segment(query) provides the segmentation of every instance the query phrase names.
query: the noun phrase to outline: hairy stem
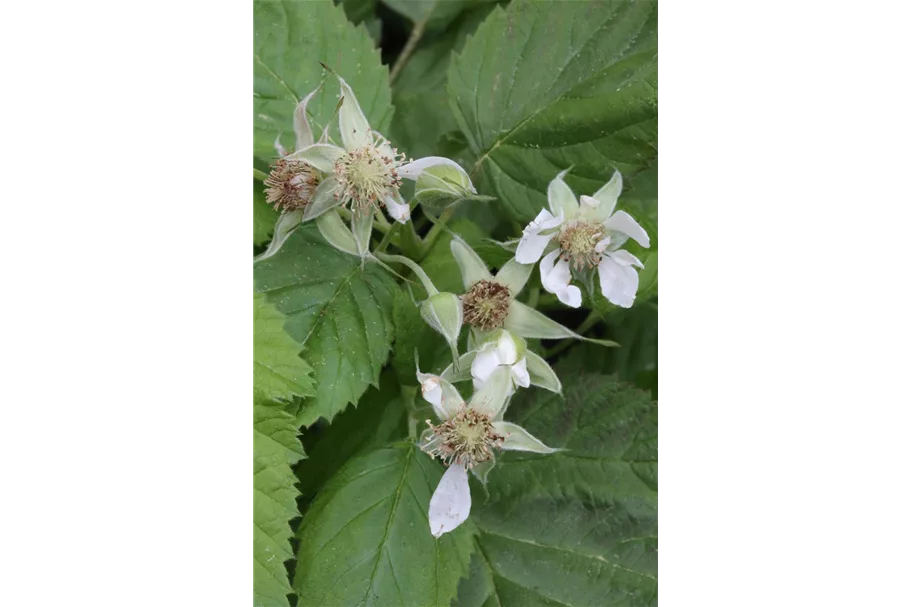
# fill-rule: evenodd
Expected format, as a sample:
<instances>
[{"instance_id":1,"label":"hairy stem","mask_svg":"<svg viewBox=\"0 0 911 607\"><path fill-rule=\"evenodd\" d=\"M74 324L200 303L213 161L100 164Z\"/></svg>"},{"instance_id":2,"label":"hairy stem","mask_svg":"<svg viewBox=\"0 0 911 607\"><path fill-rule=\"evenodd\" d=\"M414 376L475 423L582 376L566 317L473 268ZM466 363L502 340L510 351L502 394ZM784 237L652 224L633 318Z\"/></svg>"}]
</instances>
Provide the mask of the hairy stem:
<instances>
[{"instance_id":1,"label":"hairy stem","mask_svg":"<svg viewBox=\"0 0 911 607\"><path fill-rule=\"evenodd\" d=\"M390 84L395 82L416 48L418 43L422 37L428 21L432 12L432 8L423 19L415 24L408 39L404 48L394 64L390 74Z\"/></svg>"},{"instance_id":2,"label":"hairy stem","mask_svg":"<svg viewBox=\"0 0 911 607\"><path fill-rule=\"evenodd\" d=\"M445 209L438 220L434 221L434 225L428 233L424 240L421 252L420 259L424 258L430 250L445 228L446 224L451 218L455 211L455 206L450 206Z\"/></svg>"}]
</instances>

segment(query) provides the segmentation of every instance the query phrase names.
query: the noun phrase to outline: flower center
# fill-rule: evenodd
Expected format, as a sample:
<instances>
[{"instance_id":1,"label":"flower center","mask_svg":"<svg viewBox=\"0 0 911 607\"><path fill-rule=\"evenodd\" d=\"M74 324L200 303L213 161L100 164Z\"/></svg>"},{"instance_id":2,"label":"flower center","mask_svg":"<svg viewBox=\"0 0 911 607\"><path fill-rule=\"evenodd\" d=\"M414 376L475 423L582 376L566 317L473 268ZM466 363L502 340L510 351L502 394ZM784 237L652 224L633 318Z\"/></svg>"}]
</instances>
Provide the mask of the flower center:
<instances>
[{"instance_id":1,"label":"flower center","mask_svg":"<svg viewBox=\"0 0 911 607\"><path fill-rule=\"evenodd\" d=\"M455 463L470 469L475 464L491 460L493 456L493 449L501 447L505 437L496 433L489 416L464 405L455 416L434 427L428 419L427 423L433 431L433 435L422 448L431 455L438 457L448 466Z\"/></svg>"},{"instance_id":2,"label":"flower center","mask_svg":"<svg viewBox=\"0 0 911 607\"><path fill-rule=\"evenodd\" d=\"M508 287L492 281L480 280L463 297L463 310L465 322L484 330L492 330L502 327L508 314L510 301L510 291Z\"/></svg>"},{"instance_id":3,"label":"flower center","mask_svg":"<svg viewBox=\"0 0 911 607\"><path fill-rule=\"evenodd\" d=\"M563 258L571 262L576 270L593 267L600 263L601 253L596 250L596 245L602 238L604 231L603 225L594 220L580 220L565 224L559 233L558 242L563 252Z\"/></svg>"},{"instance_id":4,"label":"flower center","mask_svg":"<svg viewBox=\"0 0 911 607\"><path fill-rule=\"evenodd\" d=\"M384 139L377 137L373 142L361 148L348 152L335 161L334 172L340 184L335 197L342 198L344 204L351 200L356 210L365 210L374 205L383 204L386 196L394 194L403 183L396 170L402 163L404 156L388 145Z\"/></svg>"},{"instance_id":5,"label":"flower center","mask_svg":"<svg viewBox=\"0 0 911 607\"><path fill-rule=\"evenodd\" d=\"M319 181L316 171L310 166L304 162L292 159L279 159L273 166L269 175L264 182L266 188L265 193L267 202L273 205L275 209L287 212L302 208L308 204Z\"/></svg>"}]
</instances>

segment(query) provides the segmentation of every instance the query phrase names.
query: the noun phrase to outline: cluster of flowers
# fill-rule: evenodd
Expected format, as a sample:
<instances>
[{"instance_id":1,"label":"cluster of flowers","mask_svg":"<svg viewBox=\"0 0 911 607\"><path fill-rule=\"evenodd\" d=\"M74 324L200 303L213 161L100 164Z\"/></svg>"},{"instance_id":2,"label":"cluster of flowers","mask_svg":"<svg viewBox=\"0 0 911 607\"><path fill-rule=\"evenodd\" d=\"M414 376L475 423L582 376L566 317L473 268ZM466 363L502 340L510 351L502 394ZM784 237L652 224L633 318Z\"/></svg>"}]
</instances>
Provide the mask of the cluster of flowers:
<instances>
[{"instance_id":1,"label":"cluster of flowers","mask_svg":"<svg viewBox=\"0 0 911 607\"><path fill-rule=\"evenodd\" d=\"M649 236L629 214L615 209L623 184L618 172L594 195L577 198L559 173L548 185L548 204L524 230L513 257L494 276L476 252L458 237L451 241L451 251L460 268L465 293L439 292L419 265L407 257L369 251L374 215L384 209L395 222L407 223L412 208L398 192L404 178L416 181L415 198L460 200L477 194L467 174L455 161L437 156L407 161L384 137L371 129L350 87L339 77L341 90L338 121L343 147L331 142L328 125L315 142L307 116L307 105L317 90L303 99L294 114L296 148L289 152L276 140L279 157L265 183L267 200L281 211L272 242L261 258L272 256L296 226L313 219L328 242L341 251L374 261L403 263L422 281L428 297L420 305L422 318L448 341L454 360L439 376L416 371L423 398L431 404L440 422L430 423L419 440L423 451L441 459L447 468L430 502L428 519L435 538L454 529L468 518L471 502L467 472L471 471L482 483L495 464L498 450L516 450L547 454L555 451L517 425L502 419L516 389L537 386L560 394L561 382L545 360L528 349L525 339L584 338L516 299L539 261L542 286L565 304L575 308L582 304L581 289L571 283L574 274L597 268L601 292L611 303L630 308L639 284L635 267L644 267L636 257L621 248L629 238L648 248ZM466 403L453 383L472 380L474 393ZM468 353L459 356L458 343L463 324L469 324ZM338 209L350 212L350 225L346 225Z\"/></svg>"}]
</instances>

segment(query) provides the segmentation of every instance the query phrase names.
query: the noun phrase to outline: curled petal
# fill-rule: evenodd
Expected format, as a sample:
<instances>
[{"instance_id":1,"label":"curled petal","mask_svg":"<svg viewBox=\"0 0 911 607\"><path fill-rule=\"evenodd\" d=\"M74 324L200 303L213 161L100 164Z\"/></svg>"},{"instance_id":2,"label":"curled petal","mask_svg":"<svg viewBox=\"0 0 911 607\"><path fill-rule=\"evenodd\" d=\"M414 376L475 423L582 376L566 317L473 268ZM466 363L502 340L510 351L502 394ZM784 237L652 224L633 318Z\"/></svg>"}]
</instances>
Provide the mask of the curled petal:
<instances>
[{"instance_id":1,"label":"curled petal","mask_svg":"<svg viewBox=\"0 0 911 607\"><path fill-rule=\"evenodd\" d=\"M462 465L454 464L448 468L442 477L430 501L428 517L432 535L437 538L446 533L455 529L466 520L470 512L471 504L471 498L466 469Z\"/></svg>"},{"instance_id":2,"label":"curled petal","mask_svg":"<svg viewBox=\"0 0 911 607\"><path fill-rule=\"evenodd\" d=\"M636 266L640 268L644 268L644 264L636 257L627 251L625 250L619 250L608 253L608 254L614 261L623 266Z\"/></svg>"},{"instance_id":3,"label":"curled petal","mask_svg":"<svg viewBox=\"0 0 911 607\"><path fill-rule=\"evenodd\" d=\"M556 295L561 302L576 309L581 306L581 291L578 287L569 284L572 278L569 263L562 259L558 259L560 251L556 249L541 260L540 270L542 285L547 291Z\"/></svg>"},{"instance_id":4,"label":"curled petal","mask_svg":"<svg viewBox=\"0 0 911 607\"><path fill-rule=\"evenodd\" d=\"M553 239L553 234L541 234L541 232L558 227L563 221L563 215L555 216L543 208L533 221L529 223L523 231L523 235L516 250L516 259L519 263L528 264L537 262L541 257L547 245Z\"/></svg>"},{"instance_id":5,"label":"curled petal","mask_svg":"<svg viewBox=\"0 0 911 607\"><path fill-rule=\"evenodd\" d=\"M617 306L628 308L632 306L638 286L639 280L638 275L635 269L614 259L613 254L607 254L598 265L598 271L601 290L606 299Z\"/></svg>"},{"instance_id":6,"label":"curled petal","mask_svg":"<svg viewBox=\"0 0 911 607\"><path fill-rule=\"evenodd\" d=\"M528 388L531 384L531 380L527 366L527 359L524 357L511 366L511 370L514 383L518 386Z\"/></svg>"},{"instance_id":7,"label":"curled petal","mask_svg":"<svg viewBox=\"0 0 911 607\"><path fill-rule=\"evenodd\" d=\"M410 206L402 200L400 195L397 194L398 201L391 196L386 196L385 201L385 205L387 212L395 221L404 224L410 219Z\"/></svg>"},{"instance_id":8,"label":"curled petal","mask_svg":"<svg viewBox=\"0 0 911 607\"><path fill-rule=\"evenodd\" d=\"M496 352L492 348L478 352L471 364L471 373L473 380L473 384L476 390L480 388L500 365L500 360Z\"/></svg>"},{"instance_id":9,"label":"curled petal","mask_svg":"<svg viewBox=\"0 0 911 607\"><path fill-rule=\"evenodd\" d=\"M422 397L433 406L435 412L439 419L444 420L454 416L464 402L455 387L448 381L438 376L422 373L418 370L417 377L421 385Z\"/></svg>"},{"instance_id":10,"label":"curled petal","mask_svg":"<svg viewBox=\"0 0 911 607\"><path fill-rule=\"evenodd\" d=\"M649 236L641 226L629 214L624 211L619 211L611 216L603 225L609 230L619 232L631 238L644 247L648 248L650 244Z\"/></svg>"}]
</instances>

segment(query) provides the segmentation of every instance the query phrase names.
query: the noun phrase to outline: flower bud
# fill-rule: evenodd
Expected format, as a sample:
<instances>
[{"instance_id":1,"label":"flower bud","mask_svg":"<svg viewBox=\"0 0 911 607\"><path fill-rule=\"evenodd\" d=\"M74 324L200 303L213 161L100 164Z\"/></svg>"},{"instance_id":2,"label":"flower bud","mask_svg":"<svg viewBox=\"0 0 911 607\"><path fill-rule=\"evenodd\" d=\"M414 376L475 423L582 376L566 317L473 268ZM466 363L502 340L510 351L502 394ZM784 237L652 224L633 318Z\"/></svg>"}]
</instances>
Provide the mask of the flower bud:
<instances>
[{"instance_id":1,"label":"flower bud","mask_svg":"<svg viewBox=\"0 0 911 607\"><path fill-rule=\"evenodd\" d=\"M453 355L454 364L458 366L458 359L457 344L463 321L462 307L458 297L454 294L446 292L440 292L429 297L421 306L421 314L424 320L437 331L442 334L449 344Z\"/></svg>"},{"instance_id":2,"label":"flower bud","mask_svg":"<svg viewBox=\"0 0 911 607\"><path fill-rule=\"evenodd\" d=\"M444 164L440 164L424 169L417 178L415 188L415 199L426 209L430 211L440 211L454 203L467 198L475 197L476 191L468 175L463 169Z\"/></svg>"}]
</instances>

